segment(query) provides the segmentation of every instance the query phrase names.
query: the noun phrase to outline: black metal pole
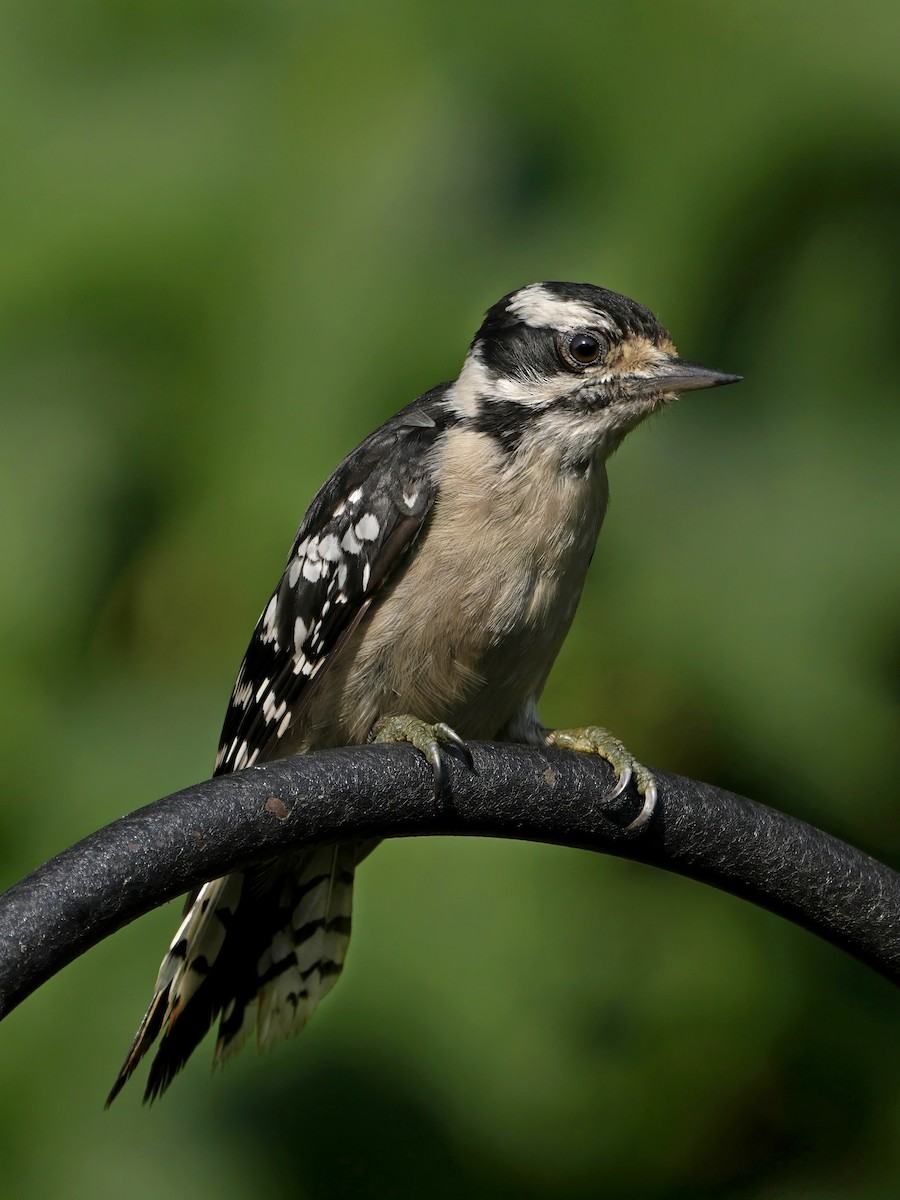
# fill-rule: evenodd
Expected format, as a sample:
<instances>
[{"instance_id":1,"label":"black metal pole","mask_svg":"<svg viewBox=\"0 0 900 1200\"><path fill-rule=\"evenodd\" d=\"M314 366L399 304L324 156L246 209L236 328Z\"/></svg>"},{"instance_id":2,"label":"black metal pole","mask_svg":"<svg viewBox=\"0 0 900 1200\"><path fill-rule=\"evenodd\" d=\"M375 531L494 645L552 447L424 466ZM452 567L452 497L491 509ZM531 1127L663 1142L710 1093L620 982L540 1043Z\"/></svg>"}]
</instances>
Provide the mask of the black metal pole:
<instances>
[{"instance_id":1,"label":"black metal pole","mask_svg":"<svg viewBox=\"0 0 900 1200\"><path fill-rule=\"evenodd\" d=\"M125 924L163 902L236 867L302 846L336 839L446 834L487 836L548 842L629 858L711 884L771 910L825 938L895 982L900 982L900 875L871 857L784 813L702 783L658 771L659 799L654 819L637 832L623 830L640 805L629 792L610 804L604 799L613 781L608 764L585 755L507 745L472 745L474 768L453 760L443 795L435 799L430 769L417 752L406 746L367 746L294 757L194 785L115 821L44 864L0 896L0 1018L64 965Z\"/></svg>"}]
</instances>

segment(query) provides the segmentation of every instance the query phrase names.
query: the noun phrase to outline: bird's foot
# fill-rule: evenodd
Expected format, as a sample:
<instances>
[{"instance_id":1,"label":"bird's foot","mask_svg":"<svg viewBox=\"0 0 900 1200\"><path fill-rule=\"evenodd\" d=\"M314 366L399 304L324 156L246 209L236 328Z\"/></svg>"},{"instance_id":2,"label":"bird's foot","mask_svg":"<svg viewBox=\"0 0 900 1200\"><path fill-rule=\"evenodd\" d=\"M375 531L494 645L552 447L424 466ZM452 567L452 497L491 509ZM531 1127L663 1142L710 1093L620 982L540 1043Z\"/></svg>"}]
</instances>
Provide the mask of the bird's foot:
<instances>
[{"instance_id":1,"label":"bird's foot","mask_svg":"<svg viewBox=\"0 0 900 1200\"><path fill-rule=\"evenodd\" d=\"M633 779L637 790L644 801L640 812L625 828L629 830L640 828L652 817L657 799L657 788L654 776L648 769L636 761L624 745L607 730L601 727L591 726L569 730L547 730L546 739L547 745L583 753L597 754L611 764L617 773L617 784L604 799L611 800L620 795Z\"/></svg>"},{"instance_id":2,"label":"bird's foot","mask_svg":"<svg viewBox=\"0 0 900 1200\"><path fill-rule=\"evenodd\" d=\"M473 766L471 754L465 742L448 724L441 722L430 724L412 715L403 714L384 718L375 725L368 740L374 743L389 743L406 742L412 745L422 753L432 768L435 798L439 797L446 782L447 774L442 751L442 743L455 747L461 754L469 767Z\"/></svg>"}]
</instances>

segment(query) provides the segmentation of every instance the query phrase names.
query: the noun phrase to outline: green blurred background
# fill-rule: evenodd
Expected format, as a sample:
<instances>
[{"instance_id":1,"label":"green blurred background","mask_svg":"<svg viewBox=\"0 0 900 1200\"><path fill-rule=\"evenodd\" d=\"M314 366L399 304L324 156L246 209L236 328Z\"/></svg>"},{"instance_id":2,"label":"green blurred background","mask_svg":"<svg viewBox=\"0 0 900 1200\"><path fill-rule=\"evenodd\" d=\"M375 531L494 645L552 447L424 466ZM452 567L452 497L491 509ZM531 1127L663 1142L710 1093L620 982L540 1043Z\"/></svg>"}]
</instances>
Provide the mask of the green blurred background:
<instances>
[{"instance_id":1,"label":"green blurred background","mask_svg":"<svg viewBox=\"0 0 900 1200\"><path fill-rule=\"evenodd\" d=\"M685 355L746 376L741 387L693 397L631 438L611 468L613 504L579 615L544 697L551 724L608 723L646 761L755 795L900 863L896 752L900 622L897 206L900 198L900 14L895 3L548 3L292 4L284 0L5 0L0 9L0 661L2 668L0 867L4 884L104 822L208 774L227 697L248 636L313 491L355 441L416 394L455 373L483 310L507 290L539 278L590 280L633 295L659 313ZM154 913L77 961L14 1013L0 1031L0 1191L10 1197L526 1197L896 1197L900 1192L900 996L865 969L776 918L695 884L602 857L513 843L425 840L385 845L359 874L353 947L343 981L302 1038L209 1077L207 1044L162 1102L146 1111L133 1085L107 1115L101 1104L143 1009L179 906Z\"/></svg>"}]
</instances>

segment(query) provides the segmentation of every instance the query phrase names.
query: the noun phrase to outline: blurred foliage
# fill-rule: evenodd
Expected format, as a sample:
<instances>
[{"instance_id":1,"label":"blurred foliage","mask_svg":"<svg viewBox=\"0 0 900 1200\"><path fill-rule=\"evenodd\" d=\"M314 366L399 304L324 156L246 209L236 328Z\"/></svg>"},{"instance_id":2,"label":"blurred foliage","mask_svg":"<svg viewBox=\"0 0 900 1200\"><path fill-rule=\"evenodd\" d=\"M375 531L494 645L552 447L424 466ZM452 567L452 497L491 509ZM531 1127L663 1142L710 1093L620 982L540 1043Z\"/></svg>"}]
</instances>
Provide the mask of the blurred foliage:
<instances>
[{"instance_id":1,"label":"blurred foliage","mask_svg":"<svg viewBox=\"0 0 900 1200\"><path fill-rule=\"evenodd\" d=\"M900 858L896 781L900 634L897 211L900 198L900 15L895 3L677 4L289 3L285 0L5 0L0 7L0 556L1 763L0 866L6 882L105 821L207 774L234 670L305 506L332 465L379 420L457 368L482 311L505 291L541 277L591 280L631 294L657 310L687 356L747 376L740 388L694 396L630 440L612 467L613 505L577 622L545 694L544 717L560 726L602 719L647 761L741 790L819 823L890 861ZM784 922L710 890L639 867L556 849L499 843L421 841L385 845L360 872L354 945L343 982L300 1040L207 1079L204 1047L162 1104L142 1111L135 1087L106 1115L100 1106L143 1008L177 908L155 913L76 962L10 1017L0 1032L0 1171L6 1196L269 1197L777 1198L895 1197L900 1187L899 997L878 978Z\"/></svg>"}]
</instances>

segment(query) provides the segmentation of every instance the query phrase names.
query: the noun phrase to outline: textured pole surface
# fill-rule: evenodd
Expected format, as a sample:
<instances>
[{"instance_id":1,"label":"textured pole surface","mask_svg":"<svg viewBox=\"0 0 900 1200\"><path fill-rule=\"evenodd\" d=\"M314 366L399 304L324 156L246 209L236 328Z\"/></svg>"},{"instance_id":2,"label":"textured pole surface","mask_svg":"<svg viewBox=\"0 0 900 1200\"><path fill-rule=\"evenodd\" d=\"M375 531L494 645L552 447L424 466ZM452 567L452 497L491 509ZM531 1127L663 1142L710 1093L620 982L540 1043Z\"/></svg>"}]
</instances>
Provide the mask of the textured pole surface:
<instances>
[{"instance_id":1,"label":"textured pole surface","mask_svg":"<svg viewBox=\"0 0 900 1200\"><path fill-rule=\"evenodd\" d=\"M141 914L233 868L307 844L354 838L447 834L489 836L545 842L612 854L670 870L741 896L815 932L896 982L900 982L900 874L819 830L776 810L702 783L657 771L659 800L654 818L641 829L627 834L622 827L639 811L638 797L628 792L610 804L603 801L614 779L607 763L583 754L505 745L473 745L474 770L447 755L449 780L440 799L434 797L430 769L412 747L370 746L298 756L198 784L147 806L107 826L46 863L0 896L0 1018L73 958Z\"/></svg>"}]
</instances>

